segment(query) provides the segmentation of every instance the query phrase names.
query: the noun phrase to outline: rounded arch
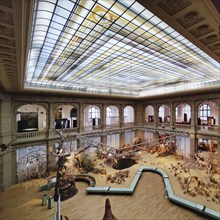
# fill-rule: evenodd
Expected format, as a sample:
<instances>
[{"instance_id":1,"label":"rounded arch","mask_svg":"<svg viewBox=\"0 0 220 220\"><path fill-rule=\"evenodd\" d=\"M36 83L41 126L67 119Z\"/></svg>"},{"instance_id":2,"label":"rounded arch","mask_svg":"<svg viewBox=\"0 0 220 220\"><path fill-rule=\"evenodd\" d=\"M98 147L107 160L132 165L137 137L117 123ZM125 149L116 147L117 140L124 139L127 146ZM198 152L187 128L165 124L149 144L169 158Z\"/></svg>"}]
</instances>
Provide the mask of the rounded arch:
<instances>
[{"instance_id":1,"label":"rounded arch","mask_svg":"<svg viewBox=\"0 0 220 220\"><path fill-rule=\"evenodd\" d=\"M124 122L125 124L128 123L133 123L134 121L134 108L131 106L126 106L124 109L123 113L125 114L123 114L124 118Z\"/></svg>"},{"instance_id":2,"label":"rounded arch","mask_svg":"<svg viewBox=\"0 0 220 220\"><path fill-rule=\"evenodd\" d=\"M159 123L170 123L170 106L168 105L162 104L164 105L160 105L160 108L159 106L158 111Z\"/></svg>"},{"instance_id":3,"label":"rounded arch","mask_svg":"<svg viewBox=\"0 0 220 220\"><path fill-rule=\"evenodd\" d=\"M87 130L89 129L90 131L90 129L99 127L99 126L101 123L100 118L101 112L99 107L95 105L89 105L85 107L83 112L84 114L84 126Z\"/></svg>"},{"instance_id":4,"label":"rounded arch","mask_svg":"<svg viewBox=\"0 0 220 220\"><path fill-rule=\"evenodd\" d=\"M78 127L78 121L77 123L78 119L78 109L75 107L73 107L70 111L70 126L74 128L74 127Z\"/></svg>"},{"instance_id":5,"label":"rounded arch","mask_svg":"<svg viewBox=\"0 0 220 220\"><path fill-rule=\"evenodd\" d=\"M206 125L211 126L218 125L219 123L218 110L218 106L216 102L212 101L204 101L199 104L197 109L198 117L198 125Z\"/></svg>"},{"instance_id":6,"label":"rounded arch","mask_svg":"<svg viewBox=\"0 0 220 220\"><path fill-rule=\"evenodd\" d=\"M71 110L76 107L72 106L74 105L66 104L60 104L55 107L55 112L54 110L55 116L55 129L70 128L74 127L73 126L73 120L71 116Z\"/></svg>"},{"instance_id":7,"label":"rounded arch","mask_svg":"<svg viewBox=\"0 0 220 220\"><path fill-rule=\"evenodd\" d=\"M112 106L107 106L106 109L106 126L114 125L117 126L119 125L119 108L116 106L110 105Z\"/></svg>"},{"instance_id":8,"label":"rounded arch","mask_svg":"<svg viewBox=\"0 0 220 220\"><path fill-rule=\"evenodd\" d=\"M177 105L175 109L176 109L175 114L175 118L177 125L178 123L181 124L191 124L191 106L187 103L181 103Z\"/></svg>"},{"instance_id":9,"label":"rounded arch","mask_svg":"<svg viewBox=\"0 0 220 220\"><path fill-rule=\"evenodd\" d=\"M154 122L154 107L152 105L148 105L145 109L145 121L148 122Z\"/></svg>"},{"instance_id":10,"label":"rounded arch","mask_svg":"<svg viewBox=\"0 0 220 220\"><path fill-rule=\"evenodd\" d=\"M23 104L25 105L21 105L17 106L16 115L17 132L25 132L38 131L42 131L47 129L46 117L46 109L42 105L34 104Z\"/></svg>"}]
</instances>

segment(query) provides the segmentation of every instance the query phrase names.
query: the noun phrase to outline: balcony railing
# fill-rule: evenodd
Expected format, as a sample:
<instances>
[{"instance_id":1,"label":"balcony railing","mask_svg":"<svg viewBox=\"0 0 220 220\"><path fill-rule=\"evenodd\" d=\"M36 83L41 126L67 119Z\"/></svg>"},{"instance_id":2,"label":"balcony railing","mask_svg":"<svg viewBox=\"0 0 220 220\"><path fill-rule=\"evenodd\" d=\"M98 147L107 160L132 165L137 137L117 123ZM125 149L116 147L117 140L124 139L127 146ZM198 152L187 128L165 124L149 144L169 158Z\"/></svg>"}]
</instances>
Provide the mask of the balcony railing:
<instances>
[{"instance_id":1,"label":"balcony railing","mask_svg":"<svg viewBox=\"0 0 220 220\"><path fill-rule=\"evenodd\" d=\"M119 127L119 124L117 123L115 124L110 124L106 125L106 129L117 128Z\"/></svg>"},{"instance_id":2,"label":"balcony railing","mask_svg":"<svg viewBox=\"0 0 220 220\"><path fill-rule=\"evenodd\" d=\"M220 128L217 126L212 126L204 125L200 125L202 126L197 126L197 131L200 133L216 134L219 134L220 130Z\"/></svg>"},{"instance_id":3,"label":"balcony railing","mask_svg":"<svg viewBox=\"0 0 220 220\"><path fill-rule=\"evenodd\" d=\"M33 132L28 132L16 133L16 140L19 141L24 141L28 140L27 141L31 139L37 139L35 140L44 139L48 136L46 136L47 132L45 131L31 131Z\"/></svg>"},{"instance_id":4,"label":"balcony railing","mask_svg":"<svg viewBox=\"0 0 220 220\"><path fill-rule=\"evenodd\" d=\"M190 129L191 127L191 125L189 124L175 124L175 128L178 129Z\"/></svg>"},{"instance_id":5,"label":"balcony railing","mask_svg":"<svg viewBox=\"0 0 220 220\"><path fill-rule=\"evenodd\" d=\"M83 127L80 129L80 133L101 132L104 130L120 129L132 127L134 128L143 127L155 129L164 129L181 131L186 131L191 129L193 127L189 124L175 124L173 128L170 123L159 123L157 127L152 123L139 124L131 123L126 123L121 127L120 128L118 124L106 125L104 129L102 125L94 126L89 126ZM20 143L25 142L36 140L46 140L47 138L52 139L56 139L60 138L60 137L59 133L54 130L51 130L47 131L32 131L28 132L16 133L16 142ZM210 126L203 125L199 126L196 126L196 131L197 129L198 133L205 134L212 134L217 135L220 133L220 129L219 126ZM62 130L62 134L65 136L73 136L79 133L79 128L75 127L77 128L67 128Z\"/></svg>"}]
</instances>

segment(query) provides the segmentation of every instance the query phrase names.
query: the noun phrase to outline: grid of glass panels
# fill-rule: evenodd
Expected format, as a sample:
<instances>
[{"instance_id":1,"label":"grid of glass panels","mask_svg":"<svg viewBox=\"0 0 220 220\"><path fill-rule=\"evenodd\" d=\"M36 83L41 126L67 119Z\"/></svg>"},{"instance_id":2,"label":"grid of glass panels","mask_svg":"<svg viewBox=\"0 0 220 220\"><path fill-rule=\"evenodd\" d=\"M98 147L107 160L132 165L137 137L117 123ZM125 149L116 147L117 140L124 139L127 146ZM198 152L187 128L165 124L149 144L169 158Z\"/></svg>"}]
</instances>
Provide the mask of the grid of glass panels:
<instances>
[{"instance_id":1,"label":"grid of glass panels","mask_svg":"<svg viewBox=\"0 0 220 220\"><path fill-rule=\"evenodd\" d=\"M205 117L205 118L209 116L210 116L211 112L211 109L209 105L207 104L203 104L200 108L200 117Z\"/></svg>"},{"instance_id":2,"label":"grid of glass panels","mask_svg":"<svg viewBox=\"0 0 220 220\"><path fill-rule=\"evenodd\" d=\"M219 64L140 4L133 0L106 1L100 0L84 0L80 1L74 0L35 0L35 4L33 16L31 37L27 63L25 84L27 88L30 87L60 89L82 92L95 93L102 93L120 95L131 95L136 96L159 93L196 88L214 86L220 86L220 81Z\"/></svg>"}]
</instances>

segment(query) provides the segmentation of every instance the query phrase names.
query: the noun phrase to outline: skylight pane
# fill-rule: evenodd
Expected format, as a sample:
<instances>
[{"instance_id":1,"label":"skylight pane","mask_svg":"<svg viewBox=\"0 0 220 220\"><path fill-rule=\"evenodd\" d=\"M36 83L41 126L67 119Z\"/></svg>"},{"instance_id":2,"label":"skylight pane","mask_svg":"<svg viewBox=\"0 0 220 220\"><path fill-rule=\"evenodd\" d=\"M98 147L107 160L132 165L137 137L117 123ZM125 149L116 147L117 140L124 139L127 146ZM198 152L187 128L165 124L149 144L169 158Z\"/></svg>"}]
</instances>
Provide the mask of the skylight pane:
<instances>
[{"instance_id":1,"label":"skylight pane","mask_svg":"<svg viewBox=\"0 0 220 220\"><path fill-rule=\"evenodd\" d=\"M163 22L158 23L158 27L162 30L166 29L168 26L165 22L161 21Z\"/></svg>"},{"instance_id":2,"label":"skylight pane","mask_svg":"<svg viewBox=\"0 0 220 220\"><path fill-rule=\"evenodd\" d=\"M35 25L44 26L49 26L50 20L42 19L43 18L38 18L36 21Z\"/></svg>"},{"instance_id":3,"label":"skylight pane","mask_svg":"<svg viewBox=\"0 0 220 220\"><path fill-rule=\"evenodd\" d=\"M68 11L62 8L57 6L55 10L55 14L56 14L62 17L67 18L69 17L70 13L70 11Z\"/></svg>"},{"instance_id":4,"label":"skylight pane","mask_svg":"<svg viewBox=\"0 0 220 220\"><path fill-rule=\"evenodd\" d=\"M55 29L62 30L63 29L63 25L62 25L58 23L53 21L52 23L51 21L51 27Z\"/></svg>"},{"instance_id":5,"label":"skylight pane","mask_svg":"<svg viewBox=\"0 0 220 220\"><path fill-rule=\"evenodd\" d=\"M146 9L147 10L145 10L141 13L141 17L142 16L147 20L148 20L154 16L154 14L150 12L150 11Z\"/></svg>"},{"instance_id":6,"label":"skylight pane","mask_svg":"<svg viewBox=\"0 0 220 220\"><path fill-rule=\"evenodd\" d=\"M59 0L57 4L62 7L69 11L73 11L72 10L75 4L73 3L77 1L72 1L74 2L70 1L67 1Z\"/></svg>"},{"instance_id":7,"label":"skylight pane","mask_svg":"<svg viewBox=\"0 0 220 220\"><path fill-rule=\"evenodd\" d=\"M60 24L65 24L66 23L66 19L56 15L57 14L54 14L53 18L53 22L54 21Z\"/></svg>"},{"instance_id":8,"label":"skylight pane","mask_svg":"<svg viewBox=\"0 0 220 220\"><path fill-rule=\"evenodd\" d=\"M50 2L44 1L40 1L38 7L38 11L44 11L45 10L52 13L54 10L55 4L51 4Z\"/></svg>"},{"instance_id":9,"label":"skylight pane","mask_svg":"<svg viewBox=\"0 0 220 220\"><path fill-rule=\"evenodd\" d=\"M26 77L26 82L30 85L35 86L55 88L73 89L88 91L104 92L108 92L109 84L109 67L111 70L111 82L112 94L117 93L124 94L136 94L137 91L146 89L151 81L159 83L164 80L164 75L166 75L166 82L172 83L180 79L184 81L187 77L187 82L200 81L213 78L219 79L219 64L165 23L137 2L132 0L106 1L102 0L92 1L48 0L40 1L36 0L35 9L38 2L40 11L34 12L33 21L35 25L32 29L28 58ZM169 91L177 89L175 85L169 87ZM207 82L205 87L213 83ZM157 89L154 85L151 88ZM187 86L182 87L177 87L182 89ZM55 13L52 17L52 15L55 9ZM130 83L128 87L126 83ZM105 14L104 18L101 17Z\"/></svg>"},{"instance_id":10,"label":"skylight pane","mask_svg":"<svg viewBox=\"0 0 220 220\"><path fill-rule=\"evenodd\" d=\"M159 24L161 21L158 17L154 16L150 19L150 23L151 22L155 25Z\"/></svg>"},{"instance_id":11,"label":"skylight pane","mask_svg":"<svg viewBox=\"0 0 220 220\"><path fill-rule=\"evenodd\" d=\"M146 9L142 6L142 5L137 2L134 2L134 3L131 8L132 9L138 14L142 12L142 11Z\"/></svg>"}]
</instances>

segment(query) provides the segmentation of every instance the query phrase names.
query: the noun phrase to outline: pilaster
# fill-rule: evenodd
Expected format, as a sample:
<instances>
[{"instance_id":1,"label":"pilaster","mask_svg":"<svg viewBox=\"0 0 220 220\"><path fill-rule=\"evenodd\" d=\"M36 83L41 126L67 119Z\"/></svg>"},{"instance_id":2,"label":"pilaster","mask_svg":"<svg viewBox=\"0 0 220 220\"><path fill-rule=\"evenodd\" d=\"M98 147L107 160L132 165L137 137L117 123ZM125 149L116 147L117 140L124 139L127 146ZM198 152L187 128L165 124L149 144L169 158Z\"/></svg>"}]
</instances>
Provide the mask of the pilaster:
<instances>
[{"instance_id":1,"label":"pilaster","mask_svg":"<svg viewBox=\"0 0 220 220\"><path fill-rule=\"evenodd\" d=\"M120 135L120 140L119 145L120 147L119 148L123 147L125 143L125 134L126 133L122 132L118 135Z\"/></svg>"},{"instance_id":2,"label":"pilaster","mask_svg":"<svg viewBox=\"0 0 220 220\"><path fill-rule=\"evenodd\" d=\"M176 113L174 103L172 102L170 106L170 125L174 127L175 126L176 118Z\"/></svg>"},{"instance_id":3,"label":"pilaster","mask_svg":"<svg viewBox=\"0 0 220 220\"><path fill-rule=\"evenodd\" d=\"M119 105L119 127L123 127L124 121L124 116L123 118L124 114L123 107L122 105Z\"/></svg>"},{"instance_id":4,"label":"pilaster","mask_svg":"<svg viewBox=\"0 0 220 220\"><path fill-rule=\"evenodd\" d=\"M80 101L79 105L79 109L78 120L78 127L79 125L78 130L79 132L83 132L84 130L84 106Z\"/></svg>"},{"instance_id":5,"label":"pilaster","mask_svg":"<svg viewBox=\"0 0 220 220\"><path fill-rule=\"evenodd\" d=\"M196 108L195 102L192 102L191 105L191 131L194 132L196 131L197 122L198 118L197 120L198 116L198 112Z\"/></svg>"},{"instance_id":6,"label":"pilaster","mask_svg":"<svg viewBox=\"0 0 220 220\"><path fill-rule=\"evenodd\" d=\"M0 190L4 190L7 188L11 186L17 182L16 177L16 169L17 171L16 162L16 152L14 149L13 151L9 151L5 152L0 155L0 162L1 160L0 167Z\"/></svg>"},{"instance_id":7,"label":"pilaster","mask_svg":"<svg viewBox=\"0 0 220 220\"><path fill-rule=\"evenodd\" d=\"M134 120L136 125L144 125L145 119L144 115L143 111L144 113L143 106L144 105L136 105L135 108L135 120Z\"/></svg>"},{"instance_id":8,"label":"pilaster","mask_svg":"<svg viewBox=\"0 0 220 220\"><path fill-rule=\"evenodd\" d=\"M156 104L154 107L154 127L157 127L159 118L159 114L158 109L159 108Z\"/></svg>"},{"instance_id":9,"label":"pilaster","mask_svg":"<svg viewBox=\"0 0 220 220\"><path fill-rule=\"evenodd\" d=\"M102 129L105 129L106 127L106 107L103 103L102 105L101 116L101 121Z\"/></svg>"},{"instance_id":10,"label":"pilaster","mask_svg":"<svg viewBox=\"0 0 220 220\"><path fill-rule=\"evenodd\" d=\"M17 132L13 125L14 120L16 120L16 118L14 116L12 109L11 101L11 97L9 95L5 95L0 103L0 140L0 144L4 143L6 145L12 141L15 137L16 132Z\"/></svg>"},{"instance_id":11,"label":"pilaster","mask_svg":"<svg viewBox=\"0 0 220 220\"><path fill-rule=\"evenodd\" d=\"M102 135L101 138L101 143L103 144L107 144L107 135Z\"/></svg>"},{"instance_id":12,"label":"pilaster","mask_svg":"<svg viewBox=\"0 0 220 220\"><path fill-rule=\"evenodd\" d=\"M197 152L198 148L198 139L195 133L191 132L193 133L190 133L189 139L190 137L190 153L189 151L190 156L194 156L195 152Z\"/></svg>"},{"instance_id":13,"label":"pilaster","mask_svg":"<svg viewBox=\"0 0 220 220\"><path fill-rule=\"evenodd\" d=\"M217 164L220 169L220 138L218 138L218 142L217 151Z\"/></svg>"},{"instance_id":14,"label":"pilaster","mask_svg":"<svg viewBox=\"0 0 220 220\"><path fill-rule=\"evenodd\" d=\"M48 117L48 129L51 130L55 129L54 122L55 124L55 117L54 106L53 102L49 102L49 106Z\"/></svg>"}]
</instances>

